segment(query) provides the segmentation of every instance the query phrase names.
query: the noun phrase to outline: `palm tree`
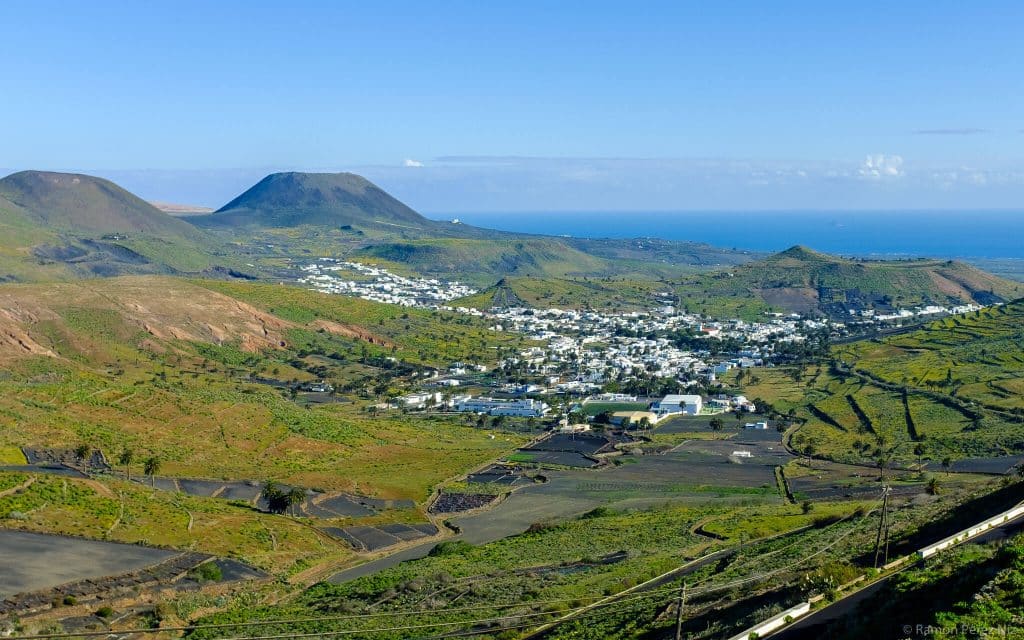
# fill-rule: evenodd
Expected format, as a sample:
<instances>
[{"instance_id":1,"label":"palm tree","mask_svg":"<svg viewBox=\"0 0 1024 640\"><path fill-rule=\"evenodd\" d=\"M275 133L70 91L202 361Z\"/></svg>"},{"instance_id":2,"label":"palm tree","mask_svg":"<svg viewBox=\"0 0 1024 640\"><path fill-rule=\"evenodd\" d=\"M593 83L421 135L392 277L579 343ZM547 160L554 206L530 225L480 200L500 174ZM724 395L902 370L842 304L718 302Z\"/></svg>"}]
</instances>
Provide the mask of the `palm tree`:
<instances>
[{"instance_id":1,"label":"palm tree","mask_svg":"<svg viewBox=\"0 0 1024 640\"><path fill-rule=\"evenodd\" d=\"M287 492L287 501L292 513L293 518L296 514L296 507L304 502L306 498L306 491L300 488L296 487Z\"/></svg>"},{"instance_id":2,"label":"palm tree","mask_svg":"<svg viewBox=\"0 0 1024 640\"><path fill-rule=\"evenodd\" d=\"M134 452L130 449L124 449L121 453L118 460L119 464L125 466L127 479L131 481L131 465L134 460Z\"/></svg>"},{"instance_id":3,"label":"palm tree","mask_svg":"<svg viewBox=\"0 0 1024 640\"><path fill-rule=\"evenodd\" d=\"M151 486L155 486L155 475L158 473L162 463L159 457L155 456L151 456L144 462L144 473L150 477L151 481Z\"/></svg>"},{"instance_id":4,"label":"palm tree","mask_svg":"<svg viewBox=\"0 0 1024 640\"><path fill-rule=\"evenodd\" d=\"M952 463L952 457L946 456L941 462L942 467L947 475L948 476Z\"/></svg>"},{"instance_id":5,"label":"palm tree","mask_svg":"<svg viewBox=\"0 0 1024 640\"><path fill-rule=\"evenodd\" d=\"M91 447L86 444L79 444L75 449L75 455L79 462L84 462L89 455L91 451Z\"/></svg>"}]
</instances>

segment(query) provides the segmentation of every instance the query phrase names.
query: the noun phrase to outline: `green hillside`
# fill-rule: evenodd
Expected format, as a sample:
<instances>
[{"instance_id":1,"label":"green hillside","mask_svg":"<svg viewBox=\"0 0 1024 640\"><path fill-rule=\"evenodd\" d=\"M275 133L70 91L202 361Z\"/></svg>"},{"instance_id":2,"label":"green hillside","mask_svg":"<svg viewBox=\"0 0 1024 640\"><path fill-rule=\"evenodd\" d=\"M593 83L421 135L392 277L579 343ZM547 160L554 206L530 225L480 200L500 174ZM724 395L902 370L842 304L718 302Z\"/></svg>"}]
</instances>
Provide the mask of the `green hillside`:
<instances>
[{"instance_id":1,"label":"green hillside","mask_svg":"<svg viewBox=\"0 0 1024 640\"><path fill-rule=\"evenodd\" d=\"M234 266L235 258L204 232L161 211L110 181L86 175L23 170L0 180L0 260L0 276L10 280L30 281L129 274L198 273L218 265Z\"/></svg>"},{"instance_id":2,"label":"green hillside","mask_svg":"<svg viewBox=\"0 0 1024 640\"><path fill-rule=\"evenodd\" d=\"M851 310L874 309L882 310L928 303L943 305L973 302L989 304L1024 295L1024 284L994 276L966 263L949 260L918 259L885 261L848 259L821 253L800 246L796 246L772 256L725 270L683 278L679 285L680 300L685 308L714 315L730 312L749 317L757 316L767 310L848 316Z\"/></svg>"},{"instance_id":3,"label":"green hillside","mask_svg":"<svg viewBox=\"0 0 1024 640\"><path fill-rule=\"evenodd\" d=\"M51 229L94 234L119 233L142 233L156 237L201 240L203 236L192 226L167 214L108 180L86 175L36 171L22 171L0 179L0 196L16 206L28 218Z\"/></svg>"},{"instance_id":4,"label":"green hillside","mask_svg":"<svg viewBox=\"0 0 1024 640\"><path fill-rule=\"evenodd\" d=\"M909 333L833 347L832 362L814 366L760 371L744 378L739 384L748 397L766 400L782 415L791 412L802 423L789 440L793 448L842 461L871 463L880 455L906 462L928 461L933 470L945 459L1024 454L1024 299L1010 303L936 321Z\"/></svg>"},{"instance_id":5,"label":"green hillside","mask_svg":"<svg viewBox=\"0 0 1024 640\"><path fill-rule=\"evenodd\" d=\"M365 410L420 374L457 360L495 365L500 348L515 349L527 343L518 335L489 332L480 320L273 285L146 276L132 276L63 283L0 285L0 446L97 446L113 457L124 447L163 459L163 472L170 476L257 479L269 477L310 487L354 491L386 498L425 499L434 483L494 456L505 444L464 427L462 419L414 420L395 415L370 418ZM288 384L325 379L338 390L330 400L307 404L288 392Z\"/></svg>"},{"instance_id":6,"label":"green hillside","mask_svg":"<svg viewBox=\"0 0 1024 640\"><path fill-rule=\"evenodd\" d=\"M605 277L543 278L526 276L504 277L496 283L471 296L458 300L455 304L484 310L494 307L515 307L593 309L601 311L618 311L636 309L649 309L656 304L668 302L668 298L655 296L672 290L667 283L652 279L636 279Z\"/></svg>"}]
</instances>

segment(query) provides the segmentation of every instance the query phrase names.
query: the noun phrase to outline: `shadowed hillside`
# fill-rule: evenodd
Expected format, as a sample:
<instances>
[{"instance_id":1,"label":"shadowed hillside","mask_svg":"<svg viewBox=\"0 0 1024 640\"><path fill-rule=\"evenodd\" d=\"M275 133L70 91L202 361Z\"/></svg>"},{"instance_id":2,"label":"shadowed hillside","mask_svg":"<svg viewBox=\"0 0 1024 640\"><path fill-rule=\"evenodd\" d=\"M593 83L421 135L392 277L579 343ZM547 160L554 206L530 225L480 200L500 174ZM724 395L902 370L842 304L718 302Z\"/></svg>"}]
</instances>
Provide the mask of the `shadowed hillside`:
<instances>
[{"instance_id":1,"label":"shadowed hillside","mask_svg":"<svg viewBox=\"0 0 1024 640\"><path fill-rule=\"evenodd\" d=\"M402 227L429 228L434 224L361 176L349 173L307 173L290 172L271 174L211 215L194 217L191 221L200 226L275 227L293 227L301 225L342 226L347 225L371 226L390 225Z\"/></svg>"},{"instance_id":2,"label":"shadowed hillside","mask_svg":"<svg viewBox=\"0 0 1024 640\"><path fill-rule=\"evenodd\" d=\"M0 196L12 204L26 218L54 230L63 230L84 233L143 233L159 237L199 240L203 235L190 225L167 214L110 181L88 175L35 171L23 171L0 179Z\"/></svg>"}]
</instances>

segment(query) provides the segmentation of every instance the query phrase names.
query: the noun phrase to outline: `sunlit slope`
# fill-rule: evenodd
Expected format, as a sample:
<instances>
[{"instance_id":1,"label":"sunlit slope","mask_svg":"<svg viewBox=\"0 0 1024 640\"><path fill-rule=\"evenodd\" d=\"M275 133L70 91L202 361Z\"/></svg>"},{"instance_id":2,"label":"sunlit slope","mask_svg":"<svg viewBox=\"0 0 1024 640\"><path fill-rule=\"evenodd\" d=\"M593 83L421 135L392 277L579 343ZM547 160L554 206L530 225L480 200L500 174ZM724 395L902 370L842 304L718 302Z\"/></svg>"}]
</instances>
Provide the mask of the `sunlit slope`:
<instances>
[{"instance_id":1,"label":"sunlit slope","mask_svg":"<svg viewBox=\"0 0 1024 640\"><path fill-rule=\"evenodd\" d=\"M493 440L453 419L414 420L399 416L372 416L365 407L380 401L412 373L456 360L494 362L501 348L516 349L519 337L489 332L476 320L361 301L280 286L187 281L163 277L128 277L42 285L0 285L0 446L98 446L110 456L127 447L137 451L139 459L156 454L164 461L162 473L179 476L245 479L273 478L310 487L346 490L389 498L424 499L434 483L493 457L510 444L504 438ZM329 380L337 389L336 400L306 406L289 395L288 384L321 379Z\"/></svg>"},{"instance_id":2,"label":"sunlit slope","mask_svg":"<svg viewBox=\"0 0 1024 640\"><path fill-rule=\"evenodd\" d=\"M847 315L849 309L903 307L930 303L942 305L968 303L988 304L1024 296L1024 284L995 276L970 265L958 261L921 259L888 261L847 259L796 246L783 252L725 270L684 278L678 286L683 307L714 314L731 312L754 317L766 310Z\"/></svg>"},{"instance_id":3,"label":"sunlit slope","mask_svg":"<svg viewBox=\"0 0 1024 640\"><path fill-rule=\"evenodd\" d=\"M831 362L811 366L758 371L744 376L739 384L748 396L769 402L781 416L789 415L799 425L789 442L796 450L838 459L876 464L879 459L907 463L929 461L932 468L964 458L1021 455L1024 449L1024 301L1019 301L937 321L910 333L834 347Z\"/></svg>"}]
</instances>

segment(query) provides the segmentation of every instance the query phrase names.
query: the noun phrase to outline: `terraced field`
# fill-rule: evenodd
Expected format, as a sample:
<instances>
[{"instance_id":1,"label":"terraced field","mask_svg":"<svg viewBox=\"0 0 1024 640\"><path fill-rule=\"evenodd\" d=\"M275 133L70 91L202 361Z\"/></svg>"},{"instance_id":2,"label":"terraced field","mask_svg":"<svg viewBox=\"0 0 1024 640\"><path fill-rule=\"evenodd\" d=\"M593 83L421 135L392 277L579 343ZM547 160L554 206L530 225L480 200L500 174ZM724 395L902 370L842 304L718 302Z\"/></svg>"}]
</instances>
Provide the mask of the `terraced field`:
<instances>
[{"instance_id":1,"label":"terraced field","mask_svg":"<svg viewBox=\"0 0 1024 640\"><path fill-rule=\"evenodd\" d=\"M1024 402L1018 393L1024 373L1024 303L1020 301L970 314L943 319L911 333L834 347L832 364L759 372L758 381L743 388L748 397L767 400L780 415L790 412L803 425L793 433L789 444L796 450L847 462L874 464L880 453L887 459L905 462L926 462L934 470L943 459L974 470L989 468L986 458L1024 454Z\"/></svg>"}]
</instances>

